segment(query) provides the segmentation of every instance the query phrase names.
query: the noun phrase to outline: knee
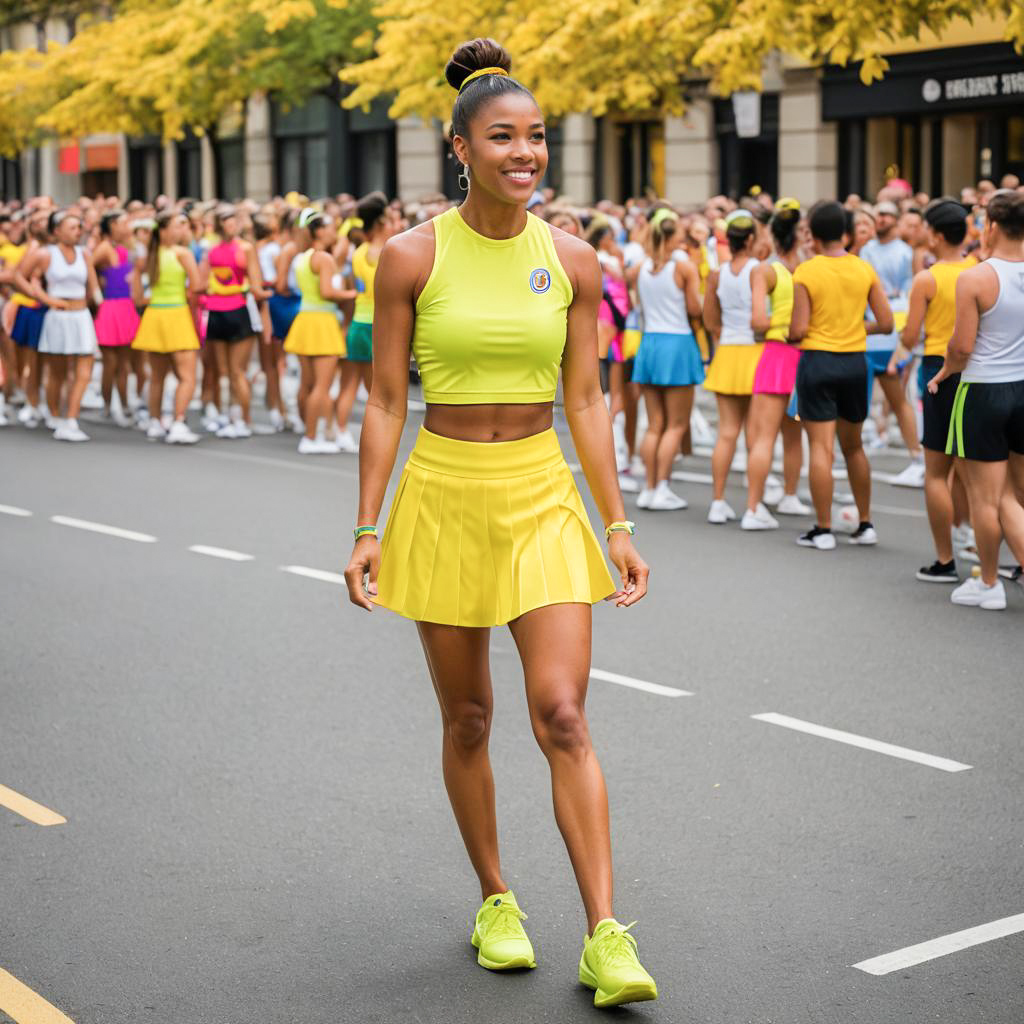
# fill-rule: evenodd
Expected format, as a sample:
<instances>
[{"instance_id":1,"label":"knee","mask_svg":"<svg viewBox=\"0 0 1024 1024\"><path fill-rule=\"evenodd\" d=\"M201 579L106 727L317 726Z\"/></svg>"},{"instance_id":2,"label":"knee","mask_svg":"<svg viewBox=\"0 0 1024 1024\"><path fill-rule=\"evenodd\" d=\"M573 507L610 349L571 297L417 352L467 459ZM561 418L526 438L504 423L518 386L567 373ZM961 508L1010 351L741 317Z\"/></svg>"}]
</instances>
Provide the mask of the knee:
<instances>
[{"instance_id":1,"label":"knee","mask_svg":"<svg viewBox=\"0 0 1024 1024\"><path fill-rule=\"evenodd\" d=\"M473 701L463 701L447 709L444 722L445 731L452 745L460 751L473 751L486 744L491 720L491 708L481 703Z\"/></svg>"},{"instance_id":2,"label":"knee","mask_svg":"<svg viewBox=\"0 0 1024 1024\"><path fill-rule=\"evenodd\" d=\"M589 748L589 734L583 709L575 700L565 700L551 703L535 712L534 723L535 734L542 749L546 753L558 751L576 754Z\"/></svg>"}]
</instances>

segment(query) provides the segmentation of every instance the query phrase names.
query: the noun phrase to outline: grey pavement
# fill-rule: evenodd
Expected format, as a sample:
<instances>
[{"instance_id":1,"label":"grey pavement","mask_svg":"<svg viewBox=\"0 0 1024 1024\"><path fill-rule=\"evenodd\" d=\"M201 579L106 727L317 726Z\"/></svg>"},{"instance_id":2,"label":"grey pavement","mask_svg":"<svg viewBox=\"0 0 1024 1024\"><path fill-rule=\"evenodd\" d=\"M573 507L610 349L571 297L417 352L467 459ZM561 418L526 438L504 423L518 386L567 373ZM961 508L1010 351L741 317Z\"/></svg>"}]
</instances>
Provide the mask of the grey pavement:
<instances>
[{"instance_id":1,"label":"grey pavement","mask_svg":"<svg viewBox=\"0 0 1024 1024\"><path fill-rule=\"evenodd\" d=\"M704 523L710 488L683 483L690 511L637 514L638 546L653 567L651 595L632 611L596 607L594 667L694 693L672 698L595 679L587 710L610 790L619 918L636 924L641 955L662 989L658 1002L602 1014L575 978L585 919L550 807L546 766L530 734L519 666L507 631L492 634L496 713L492 744L505 869L526 911L541 966L526 974L496 976L478 968L467 938L479 898L439 778L439 717L411 624L385 612L359 613L336 584L282 572L289 564L340 573L348 557L357 483L355 457L299 458L292 435L204 442L190 451L149 444L137 433L89 424L90 445L59 445L41 431L0 431L0 502L33 514L0 517L0 783L64 815L68 823L43 828L0 806L0 966L79 1024L458 1024L624 1020L724 1024L1018 1024L1024 1017L1024 931L877 977L852 964L1024 911L1024 758L1020 736L1024 593L1012 587L1004 614L952 607L947 587L917 584L912 572L932 558L921 493L877 484L879 547L819 553L794 546L803 519L762 535ZM750 718L770 711L971 765L953 773ZM51 515L75 517L153 535L148 545L54 524ZM241 563L191 553L197 543L254 555ZM420 417L410 415L403 456ZM729 496L742 504L738 475Z\"/></svg>"}]
</instances>

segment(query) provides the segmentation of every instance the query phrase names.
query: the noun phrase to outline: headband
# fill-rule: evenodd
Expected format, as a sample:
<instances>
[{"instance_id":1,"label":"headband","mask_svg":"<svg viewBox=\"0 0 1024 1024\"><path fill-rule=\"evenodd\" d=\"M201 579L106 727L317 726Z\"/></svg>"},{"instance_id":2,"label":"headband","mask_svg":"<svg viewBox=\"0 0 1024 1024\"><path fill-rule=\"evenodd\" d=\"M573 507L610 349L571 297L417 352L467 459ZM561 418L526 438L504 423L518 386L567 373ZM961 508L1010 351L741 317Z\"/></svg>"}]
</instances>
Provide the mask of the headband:
<instances>
[{"instance_id":1,"label":"headband","mask_svg":"<svg viewBox=\"0 0 1024 1024\"><path fill-rule=\"evenodd\" d=\"M655 212L651 219L650 224L652 229L658 226L667 219L678 220L676 213L670 208L666 207L662 207Z\"/></svg>"},{"instance_id":2,"label":"headband","mask_svg":"<svg viewBox=\"0 0 1024 1024\"><path fill-rule=\"evenodd\" d=\"M776 211L794 211L798 212L802 209L799 200L789 197L779 198L775 206Z\"/></svg>"},{"instance_id":3,"label":"headband","mask_svg":"<svg viewBox=\"0 0 1024 1024\"><path fill-rule=\"evenodd\" d=\"M734 226L740 229L752 228L754 225L754 220L752 214L748 211L744 209L739 209L731 212L725 219L725 225L727 229Z\"/></svg>"},{"instance_id":4,"label":"headband","mask_svg":"<svg viewBox=\"0 0 1024 1024\"><path fill-rule=\"evenodd\" d=\"M300 229L306 229L313 220L321 216L321 212L312 207L306 207L300 213L297 224Z\"/></svg>"},{"instance_id":5,"label":"headband","mask_svg":"<svg viewBox=\"0 0 1024 1024\"><path fill-rule=\"evenodd\" d=\"M494 75L509 77L509 72L504 69L496 67L487 67L475 71L466 77L459 89L457 93L461 94L468 84L477 79L485 76Z\"/></svg>"}]
</instances>

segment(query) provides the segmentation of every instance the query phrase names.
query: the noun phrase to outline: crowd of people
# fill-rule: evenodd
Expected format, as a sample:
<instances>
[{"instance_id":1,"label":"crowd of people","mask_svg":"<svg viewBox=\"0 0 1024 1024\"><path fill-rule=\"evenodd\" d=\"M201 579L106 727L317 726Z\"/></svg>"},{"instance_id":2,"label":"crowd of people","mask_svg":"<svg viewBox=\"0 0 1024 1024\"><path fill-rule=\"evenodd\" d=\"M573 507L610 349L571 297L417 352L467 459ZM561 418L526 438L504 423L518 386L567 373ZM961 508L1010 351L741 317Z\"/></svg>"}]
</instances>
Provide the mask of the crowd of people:
<instances>
[{"instance_id":1,"label":"crowd of people","mask_svg":"<svg viewBox=\"0 0 1024 1024\"><path fill-rule=\"evenodd\" d=\"M891 180L870 203L856 195L812 207L757 191L737 201L719 195L693 210L649 197L585 207L543 189L530 200L530 211L592 245L603 275L597 339L617 452L620 490L649 512L685 509L689 502L672 487L672 465L709 427L694 401L697 388L714 395L718 414L711 456L713 484L707 522L751 531L776 529L780 514L815 518L798 543L817 550L832 549L833 461L836 441L844 457L856 510L844 508L836 523L854 545L878 542L871 516L871 471L864 449L904 448L909 462L891 482L924 490L936 559L916 573L919 580L954 584L953 602L1005 608L1003 577L1020 580L1020 566L997 564L1004 535L1018 563L1024 560L1024 296L1020 285L1024 190L1010 174L999 185L987 180L953 198L915 193L907 181ZM205 434L228 441L252 437L253 379L260 374L271 428L296 431L302 456L357 452L350 422L360 389L371 388L375 268L387 239L452 207L441 194L405 204L378 193L313 201L294 192L265 203L156 199L152 204L99 196L60 209L46 196L0 207L1 370L0 425L45 426L59 442L88 441L78 416L97 361L104 416L121 428L137 427L148 440L190 446ZM741 437L746 445L746 505L738 512L726 501L726 484ZM299 374L296 401L287 402L282 380L290 361ZM955 558L980 562L980 573L960 581ZM811 505L797 494L807 447ZM771 472L781 438L782 479ZM977 274L982 261L997 274ZM163 394L173 377L173 400Z\"/></svg>"}]
</instances>

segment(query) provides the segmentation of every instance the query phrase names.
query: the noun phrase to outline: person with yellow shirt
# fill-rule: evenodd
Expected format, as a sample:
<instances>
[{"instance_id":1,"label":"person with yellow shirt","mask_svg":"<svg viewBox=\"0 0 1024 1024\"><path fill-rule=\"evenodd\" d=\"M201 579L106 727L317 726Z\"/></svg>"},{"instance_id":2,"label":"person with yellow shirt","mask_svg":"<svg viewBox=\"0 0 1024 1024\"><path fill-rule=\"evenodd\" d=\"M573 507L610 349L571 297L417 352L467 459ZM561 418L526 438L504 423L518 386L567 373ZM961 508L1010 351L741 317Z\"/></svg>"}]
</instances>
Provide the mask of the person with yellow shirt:
<instances>
[{"instance_id":1,"label":"person with yellow shirt","mask_svg":"<svg viewBox=\"0 0 1024 1024\"><path fill-rule=\"evenodd\" d=\"M910 293L907 320L901 339L902 350L896 356L903 359L917 344L924 328L924 351L920 371L923 415L923 445L925 464L925 500L937 557L933 564L918 570L916 578L924 582L959 583L952 545L955 515L953 492L955 477L950 479L955 457L946 454L948 434L960 373L952 374L943 380L933 395L926 385L942 368L946 349L954 330L956 281L963 272L978 263L974 256L962 257L967 231L968 210L953 198L942 198L932 202L925 210L928 246L937 259L935 263L915 276Z\"/></svg>"},{"instance_id":2,"label":"person with yellow shirt","mask_svg":"<svg viewBox=\"0 0 1024 1024\"><path fill-rule=\"evenodd\" d=\"M870 520L871 470L861 442L862 425L868 414L867 361L867 332L887 334L893 330L893 314L875 269L843 248L846 223L844 208L835 201L820 201L811 208L808 221L816 254L793 272L794 291L790 338L801 343L802 353L797 372L798 412L808 434L810 449L809 483L816 514L816 525L798 538L797 544L821 550L834 550L836 542L831 530L834 445L838 436L861 522L849 539L851 544L877 544L877 534ZM866 308L874 314L873 322L865 323Z\"/></svg>"},{"instance_id":3,"label":"person with yellow shirt","mask_svg":"<svg viewBox=\"0 0 1024 1024\"><path fill-rule=\"evenodd\" d=\"M7 424L6 401L14 397L21 384L18 373L16 348L8 333L17 307L9 303L10 292L6 286L0 299L0 374L3 378L3 388L0 392L0 426ZM0 285L10 286L13 276L13 272L23 258L25 247L21 240L24 233L23 222L14 220L6 213L0 216Z\"/></svg>"}]
</instances>

